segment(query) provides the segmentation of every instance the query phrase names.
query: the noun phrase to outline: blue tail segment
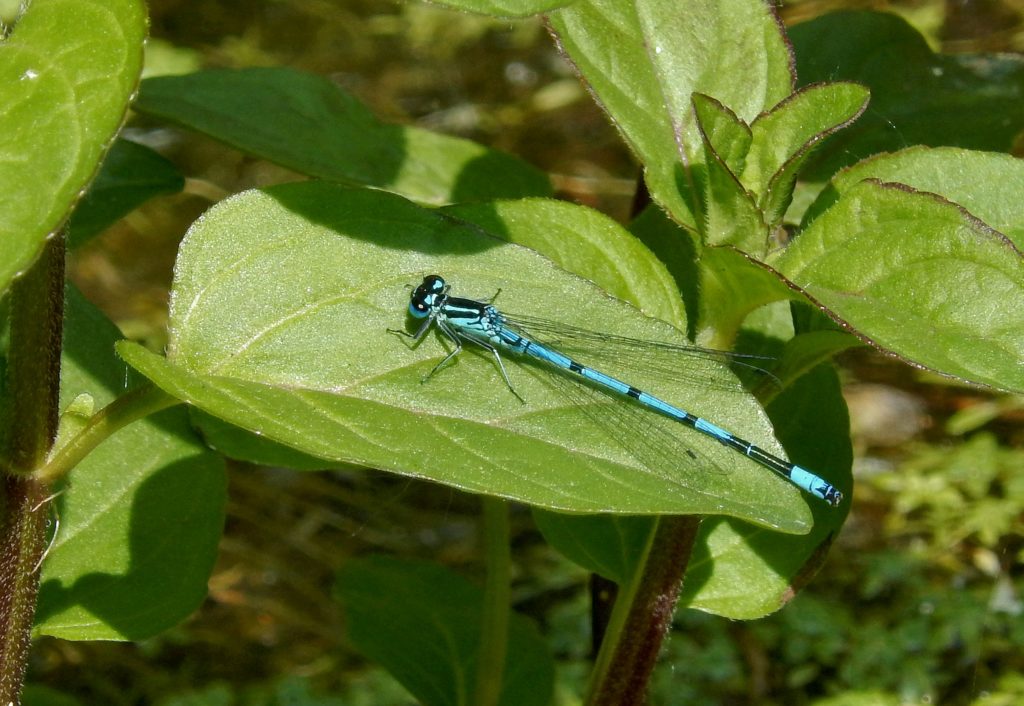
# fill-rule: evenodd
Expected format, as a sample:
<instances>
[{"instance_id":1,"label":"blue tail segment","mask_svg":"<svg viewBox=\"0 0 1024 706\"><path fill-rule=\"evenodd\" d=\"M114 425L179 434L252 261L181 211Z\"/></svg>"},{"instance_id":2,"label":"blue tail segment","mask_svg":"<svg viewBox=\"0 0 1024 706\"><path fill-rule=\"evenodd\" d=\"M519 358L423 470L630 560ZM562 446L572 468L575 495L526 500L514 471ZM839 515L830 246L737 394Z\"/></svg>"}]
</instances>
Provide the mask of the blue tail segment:
<instances>
[{"instance_id":1,"label":"blue tail segment","mask_svg":"<svg viewBox=\"0 0 1024 706\"><path fill-rule=\"evenodd\" d=\"M501 355L502 351L517 355L528 356L624 397L698 431L739 452L786 479L801 489L833 506L838 506L843 498L841 491L809 470L784 460L708 421L692 414L616 378L579 363L568 356L515 330L492 304L450 296L448 284L439 275L428 275L412 293L409 308L411 316L424 321L415 334L394 331L418 340L435 324L454 344L454 349L431 371L432 375L445 365L461 351L463 340L471 341L491 352L508 387L517 396L505 369Z\"/></svg>"}]
</instances>

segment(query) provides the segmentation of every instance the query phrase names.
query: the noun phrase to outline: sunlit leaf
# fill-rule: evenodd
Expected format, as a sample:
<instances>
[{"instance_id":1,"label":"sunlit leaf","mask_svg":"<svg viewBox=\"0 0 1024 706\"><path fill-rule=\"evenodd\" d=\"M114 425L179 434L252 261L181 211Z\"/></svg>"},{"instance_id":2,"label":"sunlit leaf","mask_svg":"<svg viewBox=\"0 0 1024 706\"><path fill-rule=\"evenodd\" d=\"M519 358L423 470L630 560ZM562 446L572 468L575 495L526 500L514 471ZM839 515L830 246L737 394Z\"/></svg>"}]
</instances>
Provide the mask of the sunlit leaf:
<instances>
[{"instance_id":1,"label":"sunlit leaf","mask_svg":"<svg viewBox=\"0 0 1024 706\"><path fill-rule=\"evenodd\" d=\"M446 354L444 337L429 335L415 349L386 329L404 326L410 287L430 273L443 273L457 293L486 300L501 288L499 303L504 310L555 319L631 337L686 343L679 333L561 270L535 252L487 236L482 230L379 191L346 190L329 184L306 183L247 193L218 205L190 231L179 257L174 288L167 360L126 344L119 349L129 362L170 393L232 423L325 460L367 465L440 481L464 489L576 512L673 513L725 513L789 531L803 530L807 511L798 491L743 456L665 419L665 436L682 438L700 454L695 464L673 456L653 465L637 458L592 419L623 402L602 397L581 408L550 383L549 371L506 359L509 374L525 404L509 392L492 358L483 351L464 351L455 364L420 382ZM724 422L736 433L779 453L760 409L738 386L705 385L700 377L667 383L662 373L635 370L630 360L611 361L608 371ZM706 374L722 376L719 362L703 361ZM652 418L647 425L660 429L661 418Z\"/></svg>"},{"instance_id":2,"label":"sunlit leaf","mask_svg":"<svg viewBox=\"0 0 1024 706\"><path fill-rule=\"evenodd\" d=\"M697 230L702 216L699 201L702 187L696 167L703 163L702 147L691 103L692 93L699 92L716 99L747 123L792 92L793 80L790 65L790 54L779 23L769 5L758 0L728 0L724 2L679 4L673 0L643 0L627 3L611 0L584 0L550 14L550 23L561 46L644 165L647 183L653 198L664 206L681 225Z\"/></svg>"},{"instance_id":3,"label":"sunlit leaf","mask_svg":"<svg viewBox=\"0 0 1024 706\"><path fill-rule=\"evenodd\" d=\"M951 202L908 187L869 180L852 185L794 241L776 263L780 271L834 315L851 325L857 334L912 361L950 375L1003 388L1024 390L1024 259L1013 243Z\"/></svg>"},{"instance_id":4,"label":"sunlit leaf","mask_svg":"<svg viewBox=\"0 0 1024 706\"><path fill-rule=\"evenodd\" d=\"M436 4L460 10L501 17L526 17L549 11L570 4L574 0L439 0Z\"/></svg>"},{"instance_id":5,"label":"sunlit leaf","mask_svg":"<svg viewBox=\"0 0 1024 706\"><path fill-rule=\"evenodd\" d=\"M592 281L614 296L630 303L650 315L685 330L687 322L679 292L666 267L636 238L612 219L597 211L555 200L522 199L516 200L460 205L447 208L446 213L479 225L490 234L540 252L563 268Z\"/></svg>"},{"instance_id":6,"label":"sunlit leaf","mask_svg":"<svg viewBox=\"0 0 1024 706\"><path fill-rule=\"evenodd\" d=\"M38 0L29 4L14 26L10 36L0 42L0 232L0 292L38 256L45 239L62 225L99 165L100 160L122 122L141 70L146 9L139 0Z\"/></svg>"},{"instance_id":7,"label":"sunlit leaf","mask_svg":"<svg viewBox=\"0 0 1024 706\"><path fill-rule=\"evenodd\" d=\"M765 219L771 228L777 226L790 202L797 174L816 148L830 135L851 124L864 110L868 103L868 91L858 84L838 82L809 86L799 91L756 119L752 125L752 142L741 181L758 195L758 205L765 211Z\"/></svg>"},{"instance_id":8,"label":"sunlit leaf","mask_svg":"<svg viewBox=\"0 0 1024 706\"><path fill-rule=\"evenodd\" d=\"M805 218L807 223L830 206L838 197L864 179L874 179L905 184L917 190L937 194L963 207L971 214L1010 238L1020 249L1024 249L1024 200L1018 197L1024 192L1024 161L1009 155L952 148L915 147L865 160L837 174L829 187L810 208Z\"/></svg>"}]
</instances>

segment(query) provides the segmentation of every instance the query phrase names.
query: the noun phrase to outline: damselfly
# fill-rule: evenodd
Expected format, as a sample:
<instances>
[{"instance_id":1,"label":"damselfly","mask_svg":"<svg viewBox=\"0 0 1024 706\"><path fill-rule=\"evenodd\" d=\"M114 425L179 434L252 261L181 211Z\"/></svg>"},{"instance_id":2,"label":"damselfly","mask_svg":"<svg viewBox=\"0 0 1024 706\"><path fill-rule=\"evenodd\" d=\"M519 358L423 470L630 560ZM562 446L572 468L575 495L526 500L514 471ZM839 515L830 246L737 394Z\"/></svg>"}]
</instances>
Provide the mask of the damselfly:
<instances>
[{"instance_id":1,"label":"damselfly","mask_svg":"<svg viewBox=\"0 0 1024 706\"><path fill-rule=\"evenodd\" d=\"M409 308L410 315L424 322L413 335L403 331L393 332L418 340L434 325L454 343L454 349L432 369L430 377L461 352L463 340L475 343L491 353L509 389L518 397L502 361L501 351L538 360L560 373L569 375L622 397L704 434L750 458L810 494L836 507L843 499L842 493L828 482L801 466L788 462L708 421L605 373L580 363L549 345L537 340L513 320L489 303L451 296L445 280L437 275L428 275L412 293Z\"/></svg>"}]
</instances>

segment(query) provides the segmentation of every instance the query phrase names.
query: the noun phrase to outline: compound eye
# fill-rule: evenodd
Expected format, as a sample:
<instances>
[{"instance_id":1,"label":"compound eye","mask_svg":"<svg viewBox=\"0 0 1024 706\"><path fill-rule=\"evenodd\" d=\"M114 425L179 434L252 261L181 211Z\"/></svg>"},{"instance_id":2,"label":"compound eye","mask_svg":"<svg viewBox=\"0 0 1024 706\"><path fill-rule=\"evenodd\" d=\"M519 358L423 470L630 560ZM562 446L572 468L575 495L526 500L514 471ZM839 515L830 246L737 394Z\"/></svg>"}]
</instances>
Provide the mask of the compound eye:
<instances>
[{"instance_id":1,"label":"compound eye","mask_svg":"<svg viewBox=\"0 0 1024 706\"><path fill-rule=\"evenodd\" d=\"M424 318L429 314L430 306L424 297L416 297L410 302L409 311L412 316L416 318Z\"/></svg>"},{"instance_id":2,"label":"compound eye","mask_svg":"<svg viewBox=\"0 0 1024 706\"><path fill-rule=\"evenodd\" d=\"M416 318L424 318L428 316L433 308L438 304L439 298L443 296L446 289L444 279L436 275L429 275L424 278L422 282L411 294L409 309L410 314Z\"/></svg>"},{"instance_id":3,"label":"compound eye","mask_svg":"<svg viewBox=\"0 0 1024 706\"><path fill-rule=\"evenodd\" d=\"M441 293L444 289L446 285L445 280L441 277L437 275L427 275L424 279L419 288L431 293Z\"/></svg>"}]
</instances>

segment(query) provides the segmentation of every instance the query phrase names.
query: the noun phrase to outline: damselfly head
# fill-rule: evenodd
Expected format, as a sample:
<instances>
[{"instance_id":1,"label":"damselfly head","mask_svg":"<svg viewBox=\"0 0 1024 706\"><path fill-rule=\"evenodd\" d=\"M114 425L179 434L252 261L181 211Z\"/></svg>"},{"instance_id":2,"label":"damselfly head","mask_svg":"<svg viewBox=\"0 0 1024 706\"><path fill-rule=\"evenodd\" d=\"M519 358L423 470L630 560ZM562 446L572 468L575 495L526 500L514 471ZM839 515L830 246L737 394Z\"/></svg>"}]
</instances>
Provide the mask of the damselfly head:
<instances>
[{"instance_id":1,"label":"damselfly head","mask_svg":"<svg viewBox=\"0 0 1024 706\"><path fill-rule=\"evenodd\" d=\"M427 275L422 282L411 294L409 310L411 315L416 318L423 318L428 316L433 308L437 306L439 297L443 297L447 287L444 279L437 275Z\"/></svg>"}]
</instances>

